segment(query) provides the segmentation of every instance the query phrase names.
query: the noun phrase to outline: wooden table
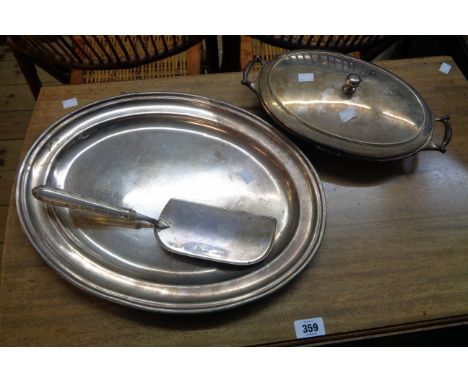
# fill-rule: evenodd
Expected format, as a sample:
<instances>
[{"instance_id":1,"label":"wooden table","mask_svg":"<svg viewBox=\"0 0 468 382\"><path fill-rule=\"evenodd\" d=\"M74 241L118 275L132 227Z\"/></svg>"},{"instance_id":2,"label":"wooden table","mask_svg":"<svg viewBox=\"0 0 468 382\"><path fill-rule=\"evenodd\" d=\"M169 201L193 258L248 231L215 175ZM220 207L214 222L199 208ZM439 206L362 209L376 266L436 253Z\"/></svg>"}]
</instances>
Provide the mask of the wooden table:
<instances>
[{"instance_id":1,"label":"wooden table","mask_svg":"<svg viewBox=\"0 0 468 382\"><path fill-rule=\"evenodd\" d=\"M428 102L435 115L450 115L454 133L446 154L422 152L411 158L395 162L374 164L331 157L300 144L316 168L323 182L327 201L327 227L322 245L314 260L296 279L276 293L262 300L236 309L209 315L174 316L138 311L101 300L83 292L65 282L37 255L21 230L13 201L10 206L2 263L0 345L239 345L316 343L464 323L468 317L468 84L450 57L429 58L381 62L382 66L391 70L413 85ZM43 88L33 114L25 141L25 151L44 129L70 110L63 110L61 101L76 96L80 105L102 98L128 92L158 90L193 93L224 100L264 116L256 96L240 84L241 73L230 73L170 79ZM323 317L327 335L309 340L295 340L293 321L312 317ZM443 61L455 65L447 76L437 70Z\"/></svg>"}]
</instances>

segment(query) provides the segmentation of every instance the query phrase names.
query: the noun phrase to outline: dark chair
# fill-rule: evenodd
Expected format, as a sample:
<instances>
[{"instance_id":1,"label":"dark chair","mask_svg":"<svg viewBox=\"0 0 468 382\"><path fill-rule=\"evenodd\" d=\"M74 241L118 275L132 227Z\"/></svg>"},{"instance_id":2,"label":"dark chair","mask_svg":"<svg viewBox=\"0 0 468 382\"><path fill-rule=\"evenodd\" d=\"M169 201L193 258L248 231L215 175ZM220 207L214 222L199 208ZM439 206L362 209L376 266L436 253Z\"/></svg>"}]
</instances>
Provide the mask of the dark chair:
<instances>
[{"instance_id":1,"label":"dark chair","mask_svg":"<svg viewBox=\"0 0 468 382\"><path fill-rule=\"evenodd\" d=\"M353 55L365 60L369 61L373 59L393 44L398 41L399 36L364 36L342 35L331 36L323 35L285 35L269 36L257 35L255 36L242 36L240 44L241 57L240 59L243 68L251 59L253 55L258 55L265 60L269 60L283 53L288 50L307 49L317 49L330 50Z\"/></svg>"},{"instance_id":2,"label":"dark chair","mask_svg":"<svg viewBox=\"0 0 468 382\"><path fill-rule=\"evenodd\" d=\"M180 75L199 74L205 72L203 61L205 57L203 46L204 36L9 36L7 41L12 50L33 94L37 98L41 85L36 69L36 65L52 75L63 83L84 83L139 79L156 78Z\"/></svg>"}]
</instances>

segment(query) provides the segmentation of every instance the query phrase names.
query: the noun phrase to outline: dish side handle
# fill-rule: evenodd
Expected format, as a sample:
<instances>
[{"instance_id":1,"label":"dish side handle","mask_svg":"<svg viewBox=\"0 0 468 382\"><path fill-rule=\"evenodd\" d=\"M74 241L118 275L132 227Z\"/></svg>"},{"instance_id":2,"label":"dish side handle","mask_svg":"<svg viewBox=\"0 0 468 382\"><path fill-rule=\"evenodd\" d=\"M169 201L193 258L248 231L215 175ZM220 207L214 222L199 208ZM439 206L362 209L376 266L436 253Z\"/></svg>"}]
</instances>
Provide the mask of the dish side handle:
<instances>
[{"instance_id":1,"label":"dish side handle","mask_svg":"<svg viewBox=\"0 0 468 382\"><path fill-rule=\"evenodd\" d=\"M255 81L251 81L248 79L250 72L256 63L263 65L263 62L260 56L256 55L254 55L252 59L246 66L244 69L243 74L243 78L241 82L241 84L246 86L251 90L256 93L258 93L256 83Z\"/></svg>"},{"instance_id":2,"label":"dish side handle","mask_svg":"<svg viewBox=\"0 0 468 382\"><path fill-rule=\"evenodd\" d=\"M444 134L443 138L442 143L438 144L432 140L434 134L432 134L430 138L422 149L423 150L436 150L445 153L447 145L450 143L452 136L452 130L451 126L449 122L449 116L442 117L436 117L433 122L439 122L443 123L444 127Z\"/></svg>"}]
</instances>

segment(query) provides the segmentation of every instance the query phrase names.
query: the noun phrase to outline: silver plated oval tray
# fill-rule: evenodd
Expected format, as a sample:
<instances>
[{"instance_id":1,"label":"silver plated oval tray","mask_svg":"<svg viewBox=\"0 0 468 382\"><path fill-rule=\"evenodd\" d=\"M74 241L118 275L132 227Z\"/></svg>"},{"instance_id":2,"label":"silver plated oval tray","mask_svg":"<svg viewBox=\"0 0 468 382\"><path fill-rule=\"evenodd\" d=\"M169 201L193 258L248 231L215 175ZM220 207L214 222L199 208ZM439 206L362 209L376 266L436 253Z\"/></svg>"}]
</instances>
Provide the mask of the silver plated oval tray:
<instances>
[{"instance_id":1,"label":"silver plated oval tray","mask_svg":"<svg viewBox=\"0 0 468 382\"><path fill-rule=\"evenodd\" d=\"M306 157L289 141L263 120L248 112L226 103L198 96L172 93L138 93L106 99L86 106L59 120L43 133L29 150L19 170L16 192L17 208L22 226L33 246L50 266L72 284L103 298L129 306L153 311L186 313L205 312L230 308L262 297L281 287L299 273L310 261L318 249L325 228L325 202L319 178ZM32 197L31 190L42 183L48 185L137 210L156 218L170 198L174 198L275 217L277 226L272 252L264 261L253 266L237 267L188 258L165 251L157 243L152 227L129 225L85 212L47 206Z\"/></svg>"}]
</instances>

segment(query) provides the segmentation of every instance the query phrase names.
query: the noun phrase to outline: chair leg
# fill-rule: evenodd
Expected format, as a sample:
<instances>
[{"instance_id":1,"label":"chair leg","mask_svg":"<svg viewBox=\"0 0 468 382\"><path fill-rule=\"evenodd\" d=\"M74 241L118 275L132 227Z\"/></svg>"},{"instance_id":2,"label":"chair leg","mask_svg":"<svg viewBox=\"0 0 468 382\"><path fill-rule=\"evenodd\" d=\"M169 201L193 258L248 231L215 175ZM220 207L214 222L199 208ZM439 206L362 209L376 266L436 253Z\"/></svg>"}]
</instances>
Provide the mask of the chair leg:
<instances>
[{"instance_id":1,"label":"chair leg","mask_svg":"<svg viewBox=\"0 0 468 382\"><path fill-rule=\"evenodd\" d=\"M242 71L246 66L250 61L251 61L254 54L254 52L252 38L248 36L241 36L240 45L240 64Z\"/></svg>"},{"instance_id":2,"label":"chair leg","mask_svg":"<svg viewBox=\"0 0 468 382\"><path fill-rule=\"evenodd\" d=\"M202 72L202 42L201 42L188 49L187 53L188 67L188 74L190 75L194 75L201 74Z\"/></svg>"},{"instance_id":3,"label":"chair leg","mask_svg":"<svg viewBox=\"0 0 468 382\"><path fill-rule=\"evenodd\" d=\"M13 53L18 64L22 72L35 99L37 99L41 88L42 84L38 75L36 67L33 60L28 56L12 48Z\"/></svg>"},{"instance_id":4,"label":"chair leg","mask_svg":"<svg viewBox=\"0 0 468 382\"><path fill-rule=\"evenodd\" d=\"M76 85L77 84L83 84L84 82L83 73L84 75L84 70L80 69L71 69L70 82L70 84Z\"/></svg>"},{"instance_id":5,"label":"chair leg","mask_svg":"<svg viewBox=\"0 0 468 382\"><path fill-rule=\"evenodd\" d=\"M206 63L207 73L215 73L219 72L219 68L218 45L218 40L216 35L210 35L212 36L207 36L205 40L206 44Z\"/></svg>"},{"instance_id":6,"label":"chair leg","mask_svg":"<svg viewBox=\"0 0 468 382\"><path fill-rule=\"evenodd\" d=\"M223 44L223 51L222 62L220 72L236 72L241 70L240 63L240 36L223 36L222 40Z\"/></svg>"},{"instance_id":7,"label":"chair leg","mask_svg":"<svg viewBox=\"0 0 468 382\"><path fill-rule=\"evenodd\" d=\"M408 57L410 44L411 44L412 36L401 36L395 49L391 57L391 59L401 59L406 58Z\"/></svg>"}]
</instances>

